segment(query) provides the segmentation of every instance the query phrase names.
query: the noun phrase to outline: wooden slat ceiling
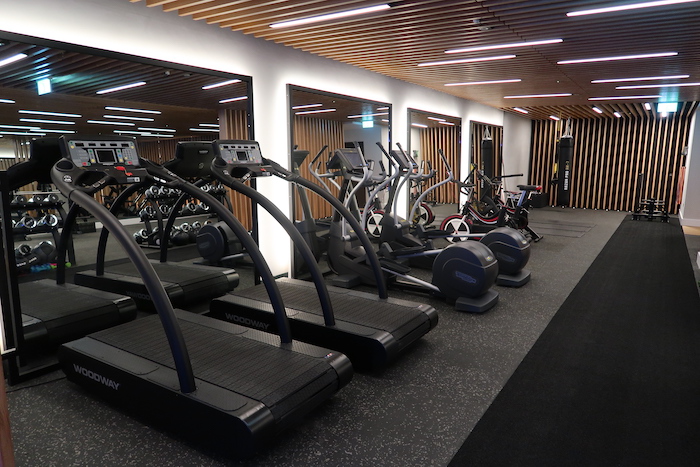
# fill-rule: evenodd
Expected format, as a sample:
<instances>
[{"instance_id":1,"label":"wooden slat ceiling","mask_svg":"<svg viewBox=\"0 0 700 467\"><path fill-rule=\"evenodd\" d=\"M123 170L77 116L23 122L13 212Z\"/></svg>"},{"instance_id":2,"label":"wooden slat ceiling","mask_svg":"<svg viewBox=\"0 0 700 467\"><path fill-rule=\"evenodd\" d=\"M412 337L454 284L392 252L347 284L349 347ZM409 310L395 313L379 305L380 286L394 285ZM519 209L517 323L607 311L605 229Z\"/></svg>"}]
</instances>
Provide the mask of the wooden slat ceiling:
<instances>
[{"instance_id":1,"label":"wooden slat ceiling","mask_svg":"<svg viewBox=\"0 0 700 467\"><path fill-rule=\"evenodd\" d=\"M626 0L582 0L559 2L544 0L519 1L515 0L403 0L390 3L390 9L361 16L274 30L271 23L377 5L381 0L146 0L146 5L279 43L508 111L520 107L530 112L527 116L534 119L548 118L550 114L566 117L614 118L606 111L601 117L590 110L593 105L606 109L633 104L629 113L635 113L640 102L666 100L692 102L700 100L700 87L665 87L660 89L616 90L615 86L636 83L592 84L591 80L688 74L687 79L646 82L650 84L692 83L700 80L700 3L695 2L597 15L568 17L566 12L630 3ZM561 38L560 44L454 54L444 54L449 49ZM654 53L678 52L674 57L579 64L556 64L562 60ZM489 62L420 67L418 63L515 53L516 58ZM593 102L591 97L662 95L662 98ZM444 86L449 83L498 80L521 79L518 83L461 86ZM570 93L570 97L512 99L503 96L541 94Z\"/></svg>"},{"instance_id":2,"label":"wooden slat ceiling","mask_svg":"<svg viewBox=\"0 0 700 467\"><path fill-rule=\"evenodd\" d=\"M246 110L246 100L220 104L220 100L247 96L247 85L244 81L204 91L202 86L223 82L229 78L117 59L4 40L0 40L0 60L23 52L28 57L0 68L0 99L13 100L15 104L0 103L0 131L24 131L4 126L32 126L48 130L67 129L82 133L111 133L115 130L137 131L138 127L153 128L164 128L177 131L174 136L207 134L188 130L203 123L217 124L219 111L223 109ZM120 121L103 117L105 115L150 118L154 121L136 121L124 119L123 122L133 122L133 126L92 124L87 120L108 121ZM68 118L23 114L18 110L34 110L78 114L81 118ZM36 80L47 74L51 75L52 93L38 96ZM148 85L106 94L98 95L96 91L144 80ZM106 106L133 108L161 111L161 115L155 115L105 110ZM23 122L20 118L43 119L74 122L69 125ZM173 133L153 130L153 134L169 134Z\"/></svg>"}]
</instances>

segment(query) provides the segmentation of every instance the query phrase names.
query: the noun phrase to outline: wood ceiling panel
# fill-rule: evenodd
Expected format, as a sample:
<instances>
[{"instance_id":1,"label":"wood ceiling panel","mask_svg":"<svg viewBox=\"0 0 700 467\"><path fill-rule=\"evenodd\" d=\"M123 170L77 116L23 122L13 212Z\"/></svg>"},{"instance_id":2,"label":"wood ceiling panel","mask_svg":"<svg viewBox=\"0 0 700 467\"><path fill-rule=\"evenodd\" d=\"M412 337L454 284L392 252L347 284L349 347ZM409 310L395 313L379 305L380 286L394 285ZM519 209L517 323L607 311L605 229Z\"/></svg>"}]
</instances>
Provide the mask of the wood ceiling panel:
<instances>
[{"instance_id":1,"label":"wood ceiling panel","mask_svg":"<svg viewBox=\"0 0 700 467\"><path fill-rule=\"evenodd\" d=\"M700 101L700 87L663 88L660 93L653 90L617 90L615 84L592 84L591 80L612 77L656 76L674 74L689 74L688 82L700 82L700 2L589 16L567 17L566 12L619 3L615 0L536 1L496 0L465 1L447 0L407 0L390 3L391 9L366 15L289 28L273 29L268 26L272 23L379 4L380 0L271 0L265 1L243 0L146 0L147 5L255 36L498 108L511 109L516 106L531 108L542 107L544 111L528 113L528 118L548 118L547 109L558 109L560 113L572 105L572 113L585 116L596 101L588 101L592 97L624 96L673 93L680 102ZM568 65L556 64L560 60L668 51L679 52L677 57ZM458 54L444 54L446 49L560 38L565 41L559 44ZM432 67L417 67L417 63L501 54L516 54L517 58L500 63L488 62ZM447 83L520 78L520 83L462 87L445 87ZM508 95L541 94L566 91L572 95L565 98L517 100L503 99ZM632 99L625 109L628 113L639 112L640 103ZM610 101L610 105L620 106L624 103Z\"/></svg>"}]
</instances>

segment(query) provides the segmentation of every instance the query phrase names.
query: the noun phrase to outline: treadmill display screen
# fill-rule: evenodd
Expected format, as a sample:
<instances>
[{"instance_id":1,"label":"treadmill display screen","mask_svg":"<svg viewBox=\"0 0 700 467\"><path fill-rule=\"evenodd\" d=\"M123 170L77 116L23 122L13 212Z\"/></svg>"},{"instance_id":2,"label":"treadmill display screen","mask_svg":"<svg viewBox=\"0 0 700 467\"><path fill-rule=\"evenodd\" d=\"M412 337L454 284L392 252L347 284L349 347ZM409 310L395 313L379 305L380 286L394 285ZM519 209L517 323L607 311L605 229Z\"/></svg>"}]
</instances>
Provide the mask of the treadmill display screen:
<instances>
[{"instance_id":1,"label":"treadmill display screen","mask_svg":"<svg viewBox=\"0 0 700 467\"><path fill-rule=\"evenodd\" d=\"M97 149L95 152L97 157L97 161L101 163L114 163L116 160L115 152L111 149Z\"/></svg>"},{"instance_id":2,"label":"treadmill display screen","mask_svg":"<svg viewBox=\"0 0 700 467\"><path fill-rule=\"evenodd\" d=\"M122 140L102 140L98 141L90 140L69 140L68 145L69 155L74 164L80 167L88 167L94 165L115 166L113 165L140 166L139 162L138 155L134 141Z\"/></svg>"},{"instance_id":3,"label":"treadmill display screen","mask_svg":"<svg viewBox=\"0 0 700 467\"><path fill-rule=\"evenodd\" d=\"M262 165L262 155L258 143L254 141L231 141L227 142L218 142L218 151L221 158L224 159L227 164L251 166L252 165Z\"/></svg>"},{"instance_id":4,"label":"treadmill display screen","mask_svg":"<svg viewBox=\"0 0 700 467\"><path fill-rule=\"evenodd\" d=\"M365 165L364 161L359 152L355 149L345 149L339 150L344 155L348 165L348 168L353 169L361 168Z\"/></svg>"},{"instance_id":5,"label":"treadmill display screen","mask_svg":"<svg viewBox=\"0 0 700 467\"><path fill-rule=\"evenodd\" d=\"M246 161L249 159L248 156L247 152L243 151L236 151L236 156L239 161Z\"/></svg>"}]
</instances>

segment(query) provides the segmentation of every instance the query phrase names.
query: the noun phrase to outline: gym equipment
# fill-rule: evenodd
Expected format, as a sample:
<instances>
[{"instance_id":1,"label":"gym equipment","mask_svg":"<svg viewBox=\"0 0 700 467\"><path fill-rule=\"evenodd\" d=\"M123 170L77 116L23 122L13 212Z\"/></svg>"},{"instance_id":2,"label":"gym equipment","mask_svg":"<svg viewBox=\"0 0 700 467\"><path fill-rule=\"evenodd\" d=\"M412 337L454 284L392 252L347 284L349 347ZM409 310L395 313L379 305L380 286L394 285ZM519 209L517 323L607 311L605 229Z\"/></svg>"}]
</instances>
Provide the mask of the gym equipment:
<instances>
[{"instance_id":1,"label":"gym equipment","mask_svg":"<svg viewBox=\"0 0 700 467\"><path fill-rule=\"evenodd\" d=\"M438 317L433 307L401 300L385 298L381 299L373 295L326 287L312 250L291 221L268 199L241 181L254 177L275 175L290 181L298 181L302 178L263 159L258 142L245 140L220 140L214 142L211 155L187 149L189 143L180 141L177 153L179 159L187 159L184 167L195 165L192 160L200 161L198 165L210 166L212 176L228 187L246 196L269 212L286 230L306 264L314 283L291 279L278 279L277 284L284 300L292 334L302 341L335 349L347 355L357 371L379 371L396 359L412 344L437 325ZM276 326L263 286L256 286L245 290L238 290L211 301L209 316L273 332ZM167 164L172 168L181 169L177 175L189 178L193 175L175 165ZM316 186L317 192L324 192Z\"/></svg>"},{"instance_id":2,"label":"gym equipment","mask_svg":"<svg viewBox=\"0 0 700 467\"><path fill-rule=\"evenodd\" d=\"M637 191L640 195L636 206L632 216L632 220L638 220L643 218L648 221L652 221L657 218L664 222L668 223L670 219L668 212L665 208L665 201L654 198L646 198L642 195L645 178L645 173L639 173L638 176L637 187Z\"/></svg>"},{"instance_id":3,"label":"gym equipment","mask_svg":"<svg viewBox=\"0 0 700 467\"><path fill-rule=\"evenodd\" d=\"M15 384L55 368L56 364L55 358L43 358L53 354L59 344L73 340L93 332L132 320L136 317L136 305L130 297L98 291L75 285L49 279L22 283L17 286L19 300L13 308L12 319L16 337L16 353L7 357L9 383ZM28 160L9 167L6 173L7 183L2 186L3 198L11 191L33 182L51 183L50 172L53 165L61 156L57 138L39 138L30 142L30 155ZM7 264L13 282L16 269L26 270L41 263L56 261L56 250L51 242L43 241L33 248L26 244L17 246L18 264ZM71 243L65 243L63 259L65 263L65 250ZM8 214L4 210L3 219Z\"/></svg>"},{"instance_id":4,"label":"gym equipment","mask_svg":"<svg viewBox=\"0 0 700 467\"><path fill-rule=\"evenodd\" d=\"M133 138L73 135L62 140L65 157L54 166L52 178L61 191L77 204L89 210L118 240L139 272L156 308L157 314L65 344L60 349L59 357L68 379L112 402L170 430L231 450L236 457L250 455L279 431L290 426L349 382L352 376L352 366L346 356L331 350L292 341L282 299L273 276L254 242L231 213L219 208L215 199L167 170L139 157ZM152 264L113 215L90 196L103 187L112 183L131 184L144 182L179 189L210 204L238 235L254 261L268 292L278 327L279 337L191 313L174 310Z\"/></svg>"},{"instance_id":5,"label":"gym equipment","mask_svg":"<svg viewBox=\"0 0 700 467\"><path fill-rule=\"evenodd\" d=\"M561 206L570 206L570 200L571 162L573 155L573 137L571 133L571 120L568 118L564 132L557 143L556 148L554 176L551 183L556 186L556 205Z\"/></svg>"},{"instance_id":6,"label":"gym equipment","mask_svg":"<svg viewBox=\"0 0 700 467\"><path fill-rule=\"evenodd\" d=\"M496 305L499 294L491 288L498 274L498 264L494 255L485 245L475 242L465 242L451 245L435 254L426 255L424 245L419 241L414 250L403 249L401 256L406 258L412 254L433 259L438 265L432 264L433 277L430 283L410 275L409 268L392 259L393 251L388 242L382 245L383 256L381 267L393 286L425 293L454 302L456 310L477 313L482 313ZM328 260L331 267L339 276L336 283L344 287L351 287L359 283L374 284L376 273L367 262L369 247L365 245L359 246L357 232L348 232L340 212L336 210L331 227L328 252ZM351 202L354 193L372 176L370 169L359 149L337 149L328 164L328 170L338 170L344 176L339 198ZM385 212L386 226L397 231L408 229L408 222L394 220L393 216ZM398 170L376 188L383 189L382 185L391 183L400 175ZM351 180L362 180L350 191Z\"/></svg>"}]
</instances>

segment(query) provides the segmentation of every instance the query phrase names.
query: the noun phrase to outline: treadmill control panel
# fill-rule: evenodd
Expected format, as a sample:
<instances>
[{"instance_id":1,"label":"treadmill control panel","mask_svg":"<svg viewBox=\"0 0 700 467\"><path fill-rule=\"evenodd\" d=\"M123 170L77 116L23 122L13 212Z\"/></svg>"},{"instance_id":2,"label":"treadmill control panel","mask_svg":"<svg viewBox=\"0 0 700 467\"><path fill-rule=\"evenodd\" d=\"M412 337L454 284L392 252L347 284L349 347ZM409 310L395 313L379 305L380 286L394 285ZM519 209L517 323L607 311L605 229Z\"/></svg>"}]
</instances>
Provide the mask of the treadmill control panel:
<instances>
[{"instance_id":1,"label":"treadmill control panel","mask_svg":"<svg viewBox=\"0 0 700 467\"><path fill-rule=\"evenodd\" d=\"M229 141L227 142L221 141L216 143L218 146L218 153L223 160L228 164L237 166L242 165L261 165L263 164L261 151L259 145L256 141Z\"/></svg>"},{"instance_id":2,"label":"treadmill control panel","mask_svg":"<svg viewBox=\"0 0 700 467\"><path fill-rule=\"evenodd\" d=\"M76 166L80 167L103 166L122 166L139 167L139 163L137 150L133 141L102 141L80 140L68 140L67 145L70 158Z\"/></svg>"}]
</instances>

